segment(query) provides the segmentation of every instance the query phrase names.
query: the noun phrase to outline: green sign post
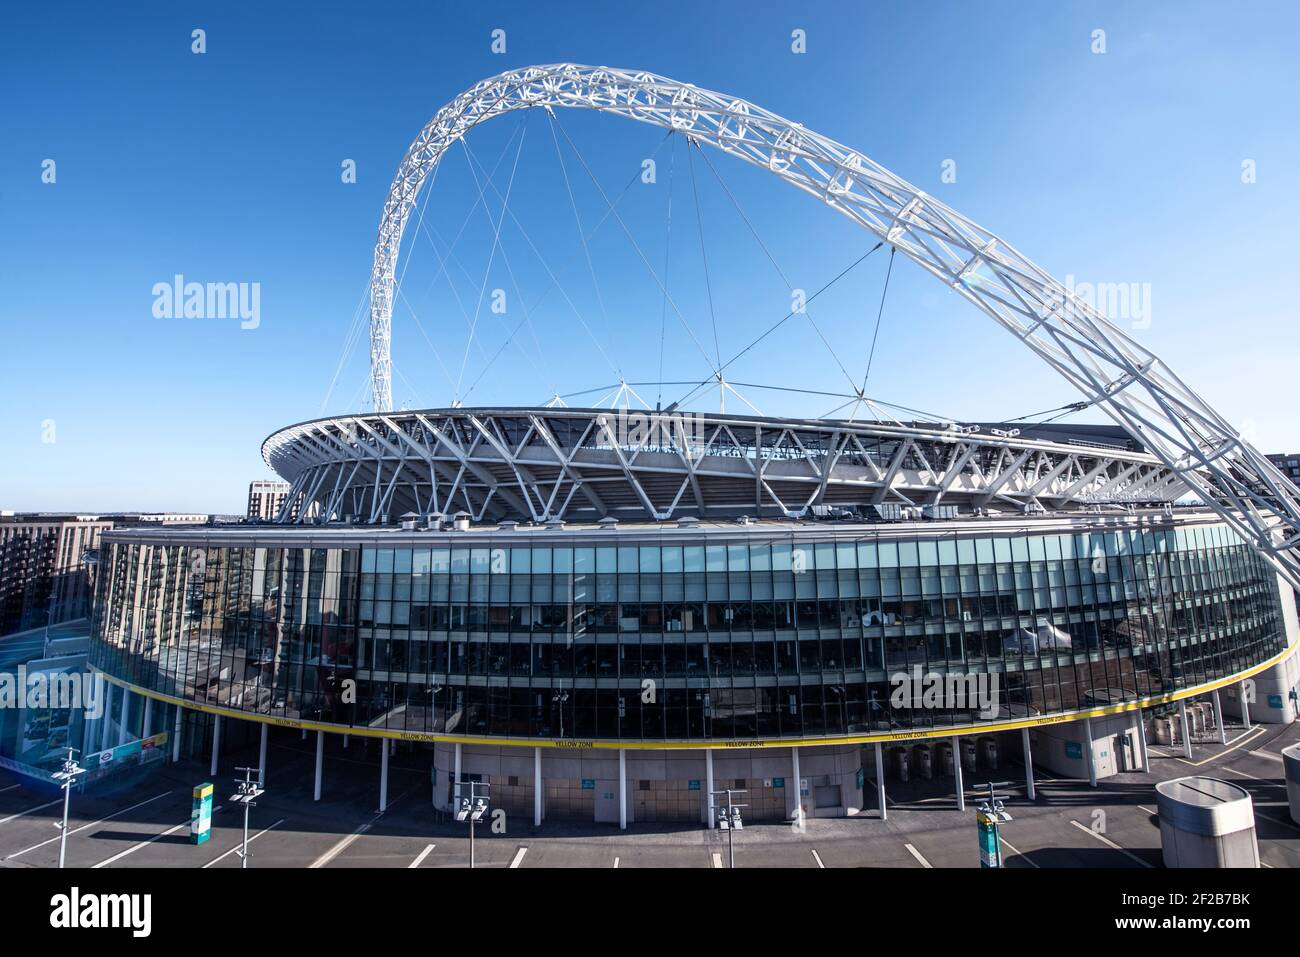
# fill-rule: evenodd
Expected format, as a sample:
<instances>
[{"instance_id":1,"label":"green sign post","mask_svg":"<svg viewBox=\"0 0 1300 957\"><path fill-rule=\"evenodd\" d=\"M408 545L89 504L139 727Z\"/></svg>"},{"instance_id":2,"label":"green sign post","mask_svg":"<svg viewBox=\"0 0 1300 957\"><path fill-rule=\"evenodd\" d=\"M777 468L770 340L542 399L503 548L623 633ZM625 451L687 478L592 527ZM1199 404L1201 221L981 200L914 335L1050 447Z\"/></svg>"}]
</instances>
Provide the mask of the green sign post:
<instances>
[{"instance_id":1,"label":"green sign post","mask_svg":"<svg viewBox=\"0 0 1300 957\"><path fill-rule=\"evenodd\" d=\"M191 819L191 842L197 845L206 842L210 836L214 786L210 783L194 786Z\"/></svg>"}]
</instances>

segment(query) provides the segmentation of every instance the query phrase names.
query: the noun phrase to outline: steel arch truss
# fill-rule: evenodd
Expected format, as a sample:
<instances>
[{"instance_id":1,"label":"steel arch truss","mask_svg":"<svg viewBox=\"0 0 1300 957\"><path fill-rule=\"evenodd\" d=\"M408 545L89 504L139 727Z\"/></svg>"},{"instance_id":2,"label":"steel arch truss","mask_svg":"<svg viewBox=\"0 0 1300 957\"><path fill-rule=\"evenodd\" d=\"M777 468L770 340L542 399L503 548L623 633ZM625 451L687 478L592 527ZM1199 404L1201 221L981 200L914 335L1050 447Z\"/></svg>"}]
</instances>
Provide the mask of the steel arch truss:
<instances>
[{"instance_id":1,"label":"steel arch truss","mask_svg":"<svg viewBox=\"0 0 1300 957\"><path fill-rule=\"evenodd\" d=\"M1151 456L1081 445L1065 445L916 427L693 414L688 428L638 435L620 427L618 415L607 411L541 408L498 410L435 410L330 418L294 426L269 437L263 448L264 459L292 484L279 521L391 521L404 514L469 512L475 519L510 519L539 522L568 518L592 521L609 516L660 521L688 515L703 517L804 517L817 505L864 510L873 505L935 506L940 504L1000 511L1063 510L1088 506L1169 503L1187 490L1180 477Z\"/></svg>"},{"instance_id":2,"label":"steel arch truss","mask_svg":"<svg viewBox=\"0 0 1300 957\"><path fill-rule=\"evenodd\" d=\"M601 67L560 64L512 70L476 84L439 111L417 136L399 167L384 207L375 252L371 284L371 350L372 392L376 411L391 410L391 313L395 266L404 227L423 181L449 146L486 119L521 109L567 107L595 110L682 132L694 140L764 168L856 222L948 285L1020 340L1125 429L1254 546L1296 587L1300 589L1300 490L1153 354L1000 238L857 152L746 101L651 74Z\"/></svg>"}]
</instances>

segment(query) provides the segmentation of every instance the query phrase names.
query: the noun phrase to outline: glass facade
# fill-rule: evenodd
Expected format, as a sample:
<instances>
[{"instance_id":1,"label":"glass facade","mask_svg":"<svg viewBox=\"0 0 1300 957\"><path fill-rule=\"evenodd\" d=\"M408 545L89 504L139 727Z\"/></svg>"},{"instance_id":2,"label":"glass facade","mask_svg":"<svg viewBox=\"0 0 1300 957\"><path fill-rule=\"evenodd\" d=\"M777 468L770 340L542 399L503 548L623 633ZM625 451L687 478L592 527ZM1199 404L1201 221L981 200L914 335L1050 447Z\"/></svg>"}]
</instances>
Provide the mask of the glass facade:
<instances>
[{"instance_id":1,"label":"glass facade","mask_svg":"<svg viewBox=\"0 0 1300 957\"><path fill-rule=\"evenodd\" d=\"M974 708L900 707L890 696L901 673L997 674L1002 717L1073 710L1105 697L1111 702L1155 695L1233 675L1285 649L1276 573L1223 525L1170 520L1162 525L1078 532L1054 526L996 535L973 524L969 531L792 525L729 529L424 533L334 533L325 548L304 531L257 529L188 545L183 533L110 532L101 551L91 664L142 689L256 714L422 734L631 741L768 740L861 735L986 724Z\"/></svg>"}]
</instances>

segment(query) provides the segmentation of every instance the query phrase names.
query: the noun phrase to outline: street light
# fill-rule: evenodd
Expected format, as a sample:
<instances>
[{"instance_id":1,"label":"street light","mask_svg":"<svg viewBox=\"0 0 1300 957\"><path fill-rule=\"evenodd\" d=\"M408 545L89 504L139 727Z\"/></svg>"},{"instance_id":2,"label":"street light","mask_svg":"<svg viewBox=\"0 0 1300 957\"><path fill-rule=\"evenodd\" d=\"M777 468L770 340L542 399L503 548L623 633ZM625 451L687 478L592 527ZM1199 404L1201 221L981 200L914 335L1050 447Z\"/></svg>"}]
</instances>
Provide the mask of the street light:
<instances>
[{"instance_id":1,"label":"street light","mask_svg":"<svg viewBox=\"0 0 1300 957\"><path fill-rule=\"evenodd\" d=\"M469 783L470 792L469 796L461 796L462 781L456 783L455 790L458 806L455 820L469 823L470 833L470 869L475 867L475 823L489 811L489 799L490 783L469 781L463 783ZM479 793L480 788L483 793Z\"/></svg>"},{"instance_id":2,"label":"street light","mask_svg":"<svg viewBox=\"0 0 1300 957\"><path fill-rule=\"evenodd\" d=\"M85 773L85 769L81 768L73 757L77 750L69 746L67 756L62 765L61 770L51 775L59 783L64 792L64 804L62 821L55 824L60 830L59 869L64 868L66 844L71 789L77 776Z\"/></svg>"},{"instance_id":3,"label":"street light","mask_svg":"<svg viewBox=\"0 0 1300 957\"><path fill-rule=\"evenodd\" d=\"M1003 868L999 824L1014 820L1006 810L1000 796L995 794L993 784L989 781L987 797L976 807L981 861L981 867L996 868Z\"/></svg>"},{"instance_id":4,"label":"street light","mask_svg":"<svg viewBox=\"0 0 1300 957\"><path fill-rule=\"evenodd\" d=\"M552 703L558 705L559 717L559 736L562 740L564 736L563 729L563 704L569 699L569 693L566 691L557 691L552 696Z\"/></svg>"},{"instance_id":5,"label":"street light","mask_svg":"<svg viewBox=\"0 0 1300 957\"><path fill-rule=\"evenodd\" d=\"M256 806L255 799L266 792L252 778L252 773L258 769L244 767L235 770L245 772L245 778L241 781L236 779L238 791L231 798L232 802L242 804L244 808L244 815L242 847L237 853L241 860L241 869L246 869L250 855L248 849L249 835L249 811L252 806Z\"/></svg>"},{"instance_id":6,"label":"street light","mask_svg":"<svg viewBox=\"0 0 1300 957\"><path fill-rule=\"evenodd\" d=\"M741 809L749 805L733 803L733 795L744 795L747 791L736 789L724 789L717 791L711 792L710 799L716 814L719 829L728 831L728 839L729 868L734 869L734 832L743 829L743 823ZM713 800L713 796L726 794L726 807L719 807Z\"/></svg>"}]
</instances>

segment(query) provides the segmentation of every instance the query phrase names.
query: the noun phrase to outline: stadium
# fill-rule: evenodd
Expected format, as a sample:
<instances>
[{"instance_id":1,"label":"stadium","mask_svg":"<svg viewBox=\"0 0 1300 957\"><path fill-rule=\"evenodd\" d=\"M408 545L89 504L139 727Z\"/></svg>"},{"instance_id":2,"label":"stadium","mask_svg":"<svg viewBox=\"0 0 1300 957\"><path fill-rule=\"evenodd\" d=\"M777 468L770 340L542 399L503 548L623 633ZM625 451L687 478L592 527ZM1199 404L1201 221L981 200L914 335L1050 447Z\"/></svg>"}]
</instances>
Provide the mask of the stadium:
<instances>
[{"instance_id":1,"label":"stadium","mask_svg":"<svg viewBox=\"0 0 1300 957\"><path fill-rule=\"evenodd\" d=\"M439 111L413 142L394 179L379 228L370 291L371 411L299 422L269 435L261 455L291 488L274 524L110 531L101 548L90 665L112 691L109 716L88 731L88 751L110 740L109 724L173 733L172 747L210 748L215 774L224 727L259 727L283 726L317 734L317 797L325 735L393 739L428 749L434 806L451 809L456 781L487 782L495 806L542 821L712 821L713 793L741 789L755 820L883 813L885 780L950 775L963 804L962 774L1020 762L1032 796L1034 764L1092 780L1146 766L1147 740L1173 721L1223 727L1225 710L1273 723L1294 720L1300 492L1150 352L1002 240L858 153L750 103L650 74L562 64L508 72L476 85ZM1077 426L779 417L689 409L464 406L394 411L389 348L399 246L419 191L445 151L480 122L531 108L594 110L688 134L693 144L757 166L839 212L937 278L1056 370L1115 425ZM928 676L981 694L899 695ZM729 387L721 369L694 389Z\"/></svg>"}]
</instances>

